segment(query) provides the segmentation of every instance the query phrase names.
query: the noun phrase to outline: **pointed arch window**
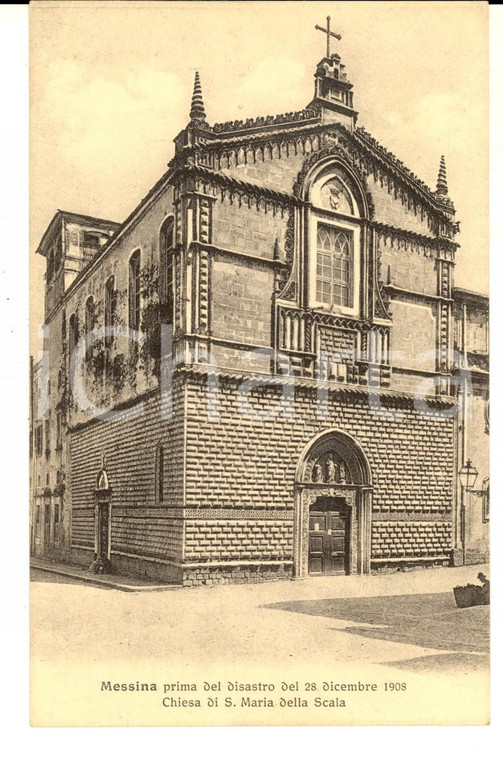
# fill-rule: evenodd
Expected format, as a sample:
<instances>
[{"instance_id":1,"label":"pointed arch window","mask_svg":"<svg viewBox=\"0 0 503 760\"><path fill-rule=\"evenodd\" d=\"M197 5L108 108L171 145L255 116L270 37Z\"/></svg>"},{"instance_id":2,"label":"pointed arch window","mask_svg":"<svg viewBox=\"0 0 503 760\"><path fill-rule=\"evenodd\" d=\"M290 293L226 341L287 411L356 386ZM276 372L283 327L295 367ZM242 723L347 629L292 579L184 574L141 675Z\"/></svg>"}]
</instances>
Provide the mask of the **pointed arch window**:
<instances>
[{"instance_id":1,"label":"pointed arch window","mask_svg":"<svg viewBox=\"0 0 503 760\"><path fill-rule=\"evenodd\" d=\"M106 348L110 348L113 343L113 329L115 322L116 302L115 279L113 275L107 279L105 286L105 301L104 305L105 329L105 344Z\"/></svg>"},{"instance_id":2,"label":"pointed arch window","mask_svg":"<svg viewBox=\"0 0 503 760\"><path fill-rule=\"evenodd\" d=\"M361 306L365 303L366 291L360 277L365 271L363 267L368 257L368 244L363 232L364 226L361 220L367 213L364 199L354 177L334 159L326 158L313 172L309 180L307 197L312 205L307 216L307 236L308 242L306 254L308 301L311 308L319 308L353 316L359 316Z\"/></svg>"},{"instance_id":3,"label":"pointed arch window","mask_svg":"<svg viewBox=\"0 0 503 760\"><path fill-rule=\"evenodd\" d=\"M331 307L338 306L349 308L353 308L353 285L352 281L353 263L353 242L351 232L347 230L340 230L330 225L318 223L317 234L316 283L316 301Z\"/></svg>"},{"instance_id":4,"label":"pointed arch window","mask_svg":"<svg viewBox=\"0 0 503 760\"><path fill-rule=\"evenodd\" d=\"M162 313L162 320L164 324L173 324L174 310L174 281L173 272L174 232L174 217L170 216L164 222L161 228L160 235L160 263L159 294Z\"/></svg>"},{"instance_id":5,"label":"pointed arch window","mask_svg":"<svg viewBox=\"0 0 503 760\"><path fill-rule=\"evenodd\" d=\"M62 435L63 427L62 416L62 412L59 408L56 413L56 450L62 450Z\"/></svg>"},{"instance_id":6,"label":"pointed arch window","mask_svg":"<svg viewBox=\"0 0 503 760\"><path fill-rule=\"evenodd\" d=\"M161 504L164 502L164 448L162 442L158 442L156 449L155 466L155 499L156 503Z\"/></svg>"},{"instance_id":7,"label":"pointed arch window","mask_svg":"<svg viewBox=\"0 0 503 760\"><path fill-rule=\"evenodd\" d=\"M49 252L47 256L47 274L46 272L47 281L49 281L55 273L56 269L55 260L55 247L53 246Z\"/></svg>"},{"instance_id":8,"label":"pointed arch window","mask_svg":"<svg viewBox=\"0 0 503 760\"><path fill-rule=\"evenodd\" d=\"M92 335L94 328L95 312L94 303L94 299L91 295L86 301L85 316L85 341L86 359L89 358L93 340Z\"/></svg>"},{"instance_id":9,"label":"pointed arch window","mask_svg":"<svg viewBox=\"0 0 503 760\"><path fill-rule=\"evenodd\" d=\"M69 324L69 334L68 338L69 356L69 360L71 361L77 342L78 337L77 334L77 321L76 314L74 313L70 315Z\"/></svg>"},{"instance_id":10,"label":"pointed arch window","mask_svg":"<svg viewBox=\"0 0 503 760\"><path fill-rule=\"evenodd\" d=\"M51 448L51 422L49 415L45 422L45 449L46 457L49 457Z\"/></svg>"},{"instance_id":11,"label":"pointed arch window","mask_svg":"<svg viewBox=\"0 0 503 760\"><path fill-rule=\"evenodd\" d=\"M138 330L140 325L140 250L136 250L131 256L129 264L129 325L131 329Z\"/></svg>"}]
</instances>

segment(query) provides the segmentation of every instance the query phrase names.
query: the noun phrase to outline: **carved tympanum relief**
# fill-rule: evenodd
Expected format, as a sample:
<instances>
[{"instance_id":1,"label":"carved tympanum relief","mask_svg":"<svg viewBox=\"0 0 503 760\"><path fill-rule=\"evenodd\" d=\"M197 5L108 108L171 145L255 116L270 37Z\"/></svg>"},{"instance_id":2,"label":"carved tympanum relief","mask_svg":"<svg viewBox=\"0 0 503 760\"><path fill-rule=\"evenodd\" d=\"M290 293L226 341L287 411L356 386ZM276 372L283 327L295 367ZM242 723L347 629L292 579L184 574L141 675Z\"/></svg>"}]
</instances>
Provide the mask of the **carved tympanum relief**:
<instances>
[{"instance_id":1,"label":"carved tympanum relief","mask_svg":"<svg viewBox=\"0 0 503 760\"><path fill-rule=\"evenodd\" d=\"M319 195L320 204L322 208L339 213L350 215L354 215L354 205L350 194L345 186L337 178L333 178L322 186Z\"/></svg>"},{"instance_id":2,"label":"carved tympanum relief","mask_svg":"<svg viewBox=\"0 0 503 760\"><path fill-rule=\"evenodd\" d=\"M311 482L316 483L334 483L347 484L351 483L349 471L343 459L336 452L329 452L319 457L313 464L311 475Z\"/></svg>"}]
</instances>

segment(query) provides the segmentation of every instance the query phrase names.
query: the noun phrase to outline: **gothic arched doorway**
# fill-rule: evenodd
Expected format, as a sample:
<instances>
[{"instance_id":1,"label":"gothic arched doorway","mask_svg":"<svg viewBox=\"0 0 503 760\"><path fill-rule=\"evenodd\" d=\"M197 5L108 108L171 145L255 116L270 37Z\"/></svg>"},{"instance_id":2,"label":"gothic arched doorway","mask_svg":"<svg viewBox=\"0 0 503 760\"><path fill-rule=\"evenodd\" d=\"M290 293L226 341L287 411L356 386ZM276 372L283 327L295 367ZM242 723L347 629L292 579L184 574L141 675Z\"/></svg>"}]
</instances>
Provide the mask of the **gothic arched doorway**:
<instances>
[{"instance_id":1,"label":"gothic arched doorway","mask_svg":"<svg viewBox=\"0 0 503 760\"><path fill-rule=\"evenodd\" d=\"M338 430L331 430L318 435L305 449L297 468L295 492L294 543L294 571L297 578L309 575L330 575L368 573L370 569L372 487L370 466L362 449L352 437Z\"/></svg>"}]
</instances>

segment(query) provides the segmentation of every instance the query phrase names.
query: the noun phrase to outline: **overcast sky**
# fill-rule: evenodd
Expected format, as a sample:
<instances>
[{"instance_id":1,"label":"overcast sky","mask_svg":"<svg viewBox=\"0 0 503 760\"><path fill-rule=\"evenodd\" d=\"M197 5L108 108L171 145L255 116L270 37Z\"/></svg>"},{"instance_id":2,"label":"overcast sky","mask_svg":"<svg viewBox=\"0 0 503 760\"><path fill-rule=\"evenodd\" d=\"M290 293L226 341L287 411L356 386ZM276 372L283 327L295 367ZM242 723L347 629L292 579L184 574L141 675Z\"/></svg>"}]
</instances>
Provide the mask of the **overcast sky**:
<instances>
[{"instance_id":1,"label":"overcast sky","mask_svg":"<svg viewBox=\"0 0 503 760\"><path fill-rule=\"evenodd\" d=\"M456 284L476 290L488 292L488 198L487 5L477 2L206 2L116 3L33 3L31 9L31 176L32 340L36 343L43 314L41 294L45 261L33 252L57 208L122 221L163 173L173 153L173 139L187 123L195 69L200 71L208 122L285 112L304 108L312 98L314 70L325 51L325 36L313 29L330 15L332 28L342 34L342 42L334 41L354 88L354 104L359 113L358 121L434 190L441 153L446 157L449 191L461 223Z\"/></svg>"}]
</instances>

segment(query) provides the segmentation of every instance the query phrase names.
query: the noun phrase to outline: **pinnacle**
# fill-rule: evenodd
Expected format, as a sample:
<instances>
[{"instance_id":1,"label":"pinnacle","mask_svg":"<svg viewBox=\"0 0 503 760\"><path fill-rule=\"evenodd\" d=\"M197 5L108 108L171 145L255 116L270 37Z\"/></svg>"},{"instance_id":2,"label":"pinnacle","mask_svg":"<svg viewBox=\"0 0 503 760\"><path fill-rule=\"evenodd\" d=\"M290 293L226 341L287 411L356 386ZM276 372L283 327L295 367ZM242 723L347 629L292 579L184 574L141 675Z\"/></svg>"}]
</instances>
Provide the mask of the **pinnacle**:
<instances>
[{"instance_id":1,"label":"pinnacle","mask_svg":"<svg viewBox=\"0 0 503 760\"><path fill-rule=\"evenodd\" d=\"M195 74L194 86L191 104L190 117L191 121L204 121L206 117L201 86L199 74L197 70Z\"/></svg>"},{"instance_id":2,"label":"pinnacle","mask_svg":"<svg viewBox=\"0 0 503 760\"><path fill-rule=\"evenodd\" d=\"M437 195L443 195L447 196L448 194L447 178L446 169L445 158L442 154L440 161L436 190Z\"/></svg>"}]
</instances>

